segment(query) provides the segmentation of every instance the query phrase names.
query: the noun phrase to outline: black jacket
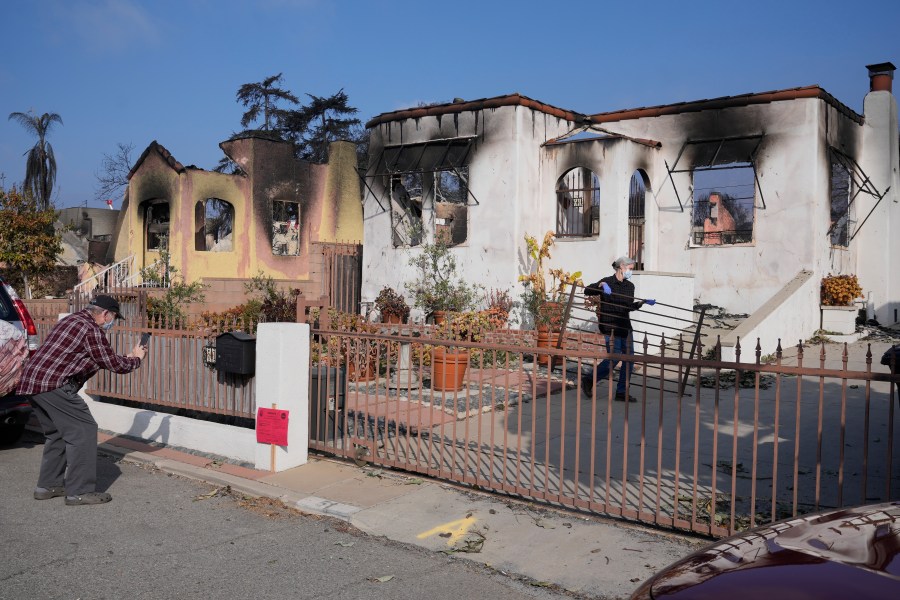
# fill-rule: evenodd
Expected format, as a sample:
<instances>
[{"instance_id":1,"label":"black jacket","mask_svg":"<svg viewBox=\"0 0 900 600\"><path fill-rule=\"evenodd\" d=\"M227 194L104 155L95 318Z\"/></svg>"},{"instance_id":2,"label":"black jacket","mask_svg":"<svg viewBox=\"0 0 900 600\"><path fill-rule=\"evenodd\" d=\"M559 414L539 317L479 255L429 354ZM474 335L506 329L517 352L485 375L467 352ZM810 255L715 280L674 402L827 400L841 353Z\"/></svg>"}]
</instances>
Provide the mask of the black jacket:
<instances>
[{"instance_id":1,"label":"black jacket","mask_svg":"<svg viewBox=\"0 0 900 600\"><path fill-rule=\"evenodd\" d=\"M632 330L629 313L642 307L643 301L634 299L634 284L625 278L620 282L614 274L585 287L584 296L600 296L600 301L596 309L599 329L604 335L627 336ZM612 294L608 295L603 294L601 285L604 281L611 288Z\"/></svg>"}]
</instances>

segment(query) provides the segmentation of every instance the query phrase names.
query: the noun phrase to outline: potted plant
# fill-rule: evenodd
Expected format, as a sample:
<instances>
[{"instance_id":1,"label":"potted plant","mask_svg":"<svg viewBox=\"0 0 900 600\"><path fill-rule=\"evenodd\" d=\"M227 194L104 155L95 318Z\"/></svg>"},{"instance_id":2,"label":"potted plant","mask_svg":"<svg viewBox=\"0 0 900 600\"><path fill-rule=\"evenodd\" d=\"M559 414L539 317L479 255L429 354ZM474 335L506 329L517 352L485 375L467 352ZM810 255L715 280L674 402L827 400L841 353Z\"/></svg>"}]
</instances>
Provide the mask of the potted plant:
<instances>
[{"instance_id":1,"label":"potted plant","mask_svg":"<svg viewBox=\"0 0 900 600\"><path fill-rule=\"evenodd\" d=\"M506 326L508 322L510 312L513 306L513 302L509 294L508 290L491 289L487 296L487 313L498 329Z\"/></svg>"},{"instance_id":2,"label":"potted plant","mask_svg":"<svg viewBox=\"0 0 900 600\"><path fill-rule=\"evenodd\" d=\"M834 332L838 334L853 334L856 330L856 320L858 309L854 305L854 301L862 296L863 291L855 275L829 275L822 279L820 291L821 305L821 319L820 330L828 332Z\"/></svg>"},{"instance_id":3,"label":"potted plant","mask_svg":"<svg viewBox=\"0 0 900 600\"><path fill-rule=\"evenodd\" d=\"M459 274L455 256L452 253L447 234L438 234L433 243L423 243L409 259L409 264L416 269L416 280L406 283L406 289L411 294L414 306L423 310L427 316L435 317L448 312L462 312L473 309L479 300L480 287L465 283Z\"/></svg>"},{"instance_id":4,"label":"potted plant","mask_svg":"<svg viewBox=\"0 0 900 600\"><path fill-rule=\"evenodd\" d=\"M434 347L432 353L432 389L440 391L457 391L464 387L465 374L469 363L470 353L466 348L439 345ZM489 315L486 311L468 311L464 312L453 313L442 323L438 326L435 332L435 337L442 340L478 342L482 340L485 333L493 328Z\"/></svg>"},{"instance_id":5,"label":"potted plant","mask_svg":"<svg viewBox=\"0 0 900 600\"><path fill-rule=\"evenodd\" d=\"M382 322L387 323L405 323L409 315L410 309L403 296L398 293L391 287L385 286L379 293L375 299L374 303L381 316Z\"/></svg>"},{"instance_id":6,"label":"potted plant","mask_svg":"<svg viewBox=\"0 0 900 600\"><path fill-rule=\"evenodd\" d=\"M538 347L552 347L554 341L565 326L565 309L568 299L570 285L580 285L581 270L571 273L559 268L546 270L550 277L549 285L545 273L544 259L551 259L550 251L554 243L555 233L549 230L539 245L537 239L527 234L525 238L528 256L532 259L531 272L519 276L519 280L525 286L522 295L524 308L531 316L538 334L537 341ZM539 359L540 364L549 364L549 357L542 355Z\"/></svg>"}]
</instances>

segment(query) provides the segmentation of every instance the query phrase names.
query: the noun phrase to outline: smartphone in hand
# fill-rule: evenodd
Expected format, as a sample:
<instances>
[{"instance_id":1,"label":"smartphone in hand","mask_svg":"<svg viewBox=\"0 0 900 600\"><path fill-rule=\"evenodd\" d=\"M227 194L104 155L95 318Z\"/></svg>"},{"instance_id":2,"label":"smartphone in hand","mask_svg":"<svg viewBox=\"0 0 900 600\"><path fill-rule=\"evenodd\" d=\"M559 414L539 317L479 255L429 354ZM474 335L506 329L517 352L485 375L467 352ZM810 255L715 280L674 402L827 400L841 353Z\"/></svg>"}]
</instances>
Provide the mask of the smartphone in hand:
<instances>
[{"instance_id":1,"label":"smartphone in hand","mask_svg":"<svg viewBox=\"0 0 900 600\"><path fill-rule=\"evenodd\" d=\"M147 332L142 334L140 340L140 346L147 348L148 346L149 340L151 336L151 333Z\"/></svg>"}]
</instances>

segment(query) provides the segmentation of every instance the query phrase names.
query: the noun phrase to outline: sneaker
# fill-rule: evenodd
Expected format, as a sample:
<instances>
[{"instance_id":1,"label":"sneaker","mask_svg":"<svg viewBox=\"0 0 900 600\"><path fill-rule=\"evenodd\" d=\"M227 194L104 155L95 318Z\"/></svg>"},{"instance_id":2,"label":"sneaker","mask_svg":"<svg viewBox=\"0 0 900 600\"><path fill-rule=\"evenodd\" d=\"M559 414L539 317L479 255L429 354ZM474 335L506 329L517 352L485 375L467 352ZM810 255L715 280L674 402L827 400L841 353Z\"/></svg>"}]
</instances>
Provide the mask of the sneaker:
<instances>
[{"instance_id":1,"label":"sneaker","mask_svg":"<svg viewBox=\"0 0 900 600\"><path fill-rule=\"evenodd\" d=\"M581 388L583 393L589 400L592 396L593 384L592 378L584 376L581 380Z\"/></svg>"},{"instance_id":2,"label":"sneaker","mask_svg":"<svg viewBox=\"0 0 900 600\"><path fill-rule=\"evenodd\" d=\"M34 500L45 500L66 495L65 494L65 488L60 486L55 486L48 488L40 487L36 487L33 494Z\"/></svg>"},{"instance_id":3,"label":"sneaker","mask_svg":"<svg viewBox=\"0 0 900 600\"><path fill-rule=\"evenodd\" d=\"M80 495L71 496L73 495L66 496L65 501L65 505L88 505L101 504L110 502L112 498L110 494L102 492L91 492Z\"/></svg>"},{"instance_id":4,"label":"sneaker","mask_svg":"<svg viewBox=\"0 0 900 600\"><path fill-rule=\"evenodd\" d=\"M630 395L623 392L617 392L615 395L615 400L623 402L629 402L633 403L638 401L636 398Z\"/></svg>"}]
</instances>

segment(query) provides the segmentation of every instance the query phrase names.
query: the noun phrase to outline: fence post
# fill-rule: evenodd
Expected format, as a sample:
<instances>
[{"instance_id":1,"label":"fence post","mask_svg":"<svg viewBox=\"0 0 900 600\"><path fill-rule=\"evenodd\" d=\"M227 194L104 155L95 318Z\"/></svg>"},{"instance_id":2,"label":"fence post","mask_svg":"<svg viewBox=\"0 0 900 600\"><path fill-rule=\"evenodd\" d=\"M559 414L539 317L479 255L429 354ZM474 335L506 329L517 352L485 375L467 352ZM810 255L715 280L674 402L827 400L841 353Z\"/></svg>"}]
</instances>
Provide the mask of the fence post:
<instances>
[{"instance_id":1,"label":"fence post","mask_svg":"<svg viewBox=\"0 0 900 600\"><path fill-rule=\"evenodd\" d=\"M309 432L309 390L310 328L308 324L294 323L260 323L257 330L256 351L256 408L275 408L288 411L287 446L273 446L269 444L256 443L255 466L259 470L281 471L305 464L308 458Z\"/></svg>"}]
</instances>

